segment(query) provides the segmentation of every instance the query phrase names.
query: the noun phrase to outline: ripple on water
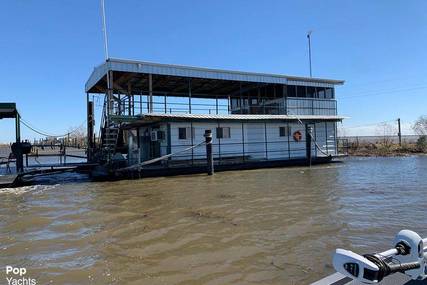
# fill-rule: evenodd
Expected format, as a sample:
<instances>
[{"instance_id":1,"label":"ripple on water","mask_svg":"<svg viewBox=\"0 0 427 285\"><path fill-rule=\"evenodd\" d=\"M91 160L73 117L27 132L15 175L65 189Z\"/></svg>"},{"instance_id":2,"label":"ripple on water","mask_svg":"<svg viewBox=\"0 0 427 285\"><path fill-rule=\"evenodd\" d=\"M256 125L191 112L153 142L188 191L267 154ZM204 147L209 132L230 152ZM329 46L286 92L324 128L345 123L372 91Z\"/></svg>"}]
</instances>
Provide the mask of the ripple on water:
<instances>
[{"instance_id":1,"label":"ripple on water","mask_svg":"<svg viewBox=\"0 0 427 285\"><path fill-rule=\"evenodd\" d=\"M305 168L299 167L216 173L213 177L199 175L100 183L76 183L71 179L61 185L33 186L0 190L0 263L29 264L28 270L36 275L41 283L71 284L307 284L332 272L331 254L336 247L344 247L363 252L388 248L396 232L405 227L410 227L427 236L427 214L425 210L427 206L427 158L412 157L401 159L349 159L345 163Z\"/></svg>"}]
</instances>

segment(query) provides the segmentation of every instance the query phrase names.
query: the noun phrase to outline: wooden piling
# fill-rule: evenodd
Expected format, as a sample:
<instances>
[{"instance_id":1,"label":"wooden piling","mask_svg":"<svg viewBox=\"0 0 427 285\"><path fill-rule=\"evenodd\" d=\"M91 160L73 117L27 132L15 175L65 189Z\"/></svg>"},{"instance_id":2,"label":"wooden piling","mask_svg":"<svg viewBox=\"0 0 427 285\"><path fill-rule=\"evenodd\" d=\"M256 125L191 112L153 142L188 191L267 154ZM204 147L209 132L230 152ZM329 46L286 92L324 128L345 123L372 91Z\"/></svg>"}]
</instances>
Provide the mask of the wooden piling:
<instances>
[{"instance_id":1,"label":"wooden piling","mask_svg":"<svg viewBox=\"0 0 427 285\"><path fill-rule=\"evenodd\" d=\"M308 125L306 125L306 156L308 164L311 168L312 160L312 127Z\"/></svg>"},{"instance_id":2,"label":"wooden piling","mask_svg":"<svg viewBox=\"0 0 427 285\"><path fill-rule=\"evenodd\" d=\"M207 174L209 175L213 175L214 171L214 163L212 147L212 131L210 130L205 130L204 137L205 137L206 147L207 165Z\"/></svg>"}]
</instances>

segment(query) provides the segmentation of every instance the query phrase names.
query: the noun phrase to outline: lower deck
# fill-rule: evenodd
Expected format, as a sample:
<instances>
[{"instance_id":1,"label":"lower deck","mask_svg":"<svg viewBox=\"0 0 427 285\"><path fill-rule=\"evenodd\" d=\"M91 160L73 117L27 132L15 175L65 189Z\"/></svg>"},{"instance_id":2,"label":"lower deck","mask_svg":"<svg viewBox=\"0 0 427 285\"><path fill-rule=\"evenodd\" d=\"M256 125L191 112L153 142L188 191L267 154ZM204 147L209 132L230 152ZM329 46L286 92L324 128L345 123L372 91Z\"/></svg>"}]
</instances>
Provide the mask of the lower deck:
<instances>
[{"instance_id":1,"label":"lower deck","mask_svg":"<svg viewBox=\"0 0 427 285\"><path fill-rule=\"evenodd\" d=\"M127 161L128 166L136 165L168 155L167 158L156 161L148 168L194 168L206 166L206 148L204 134L206 130L210 130L213 136L212 143L213 158L217 166L239 165L239 169L246 165L252 165L287 164L295 164L300 161L307 161L309 152L311 160L323 161L325 157L330 159L339 155L337 143L336 121L313 121L302 124L294 121L262 121L258 122L250 121L208 121L188 120L186 121L166 121L151 123L144 123L127 129L125 137L128 148ZM309 129L311 129L311 143L307 138Z\"/></svg>"}]
</instances>

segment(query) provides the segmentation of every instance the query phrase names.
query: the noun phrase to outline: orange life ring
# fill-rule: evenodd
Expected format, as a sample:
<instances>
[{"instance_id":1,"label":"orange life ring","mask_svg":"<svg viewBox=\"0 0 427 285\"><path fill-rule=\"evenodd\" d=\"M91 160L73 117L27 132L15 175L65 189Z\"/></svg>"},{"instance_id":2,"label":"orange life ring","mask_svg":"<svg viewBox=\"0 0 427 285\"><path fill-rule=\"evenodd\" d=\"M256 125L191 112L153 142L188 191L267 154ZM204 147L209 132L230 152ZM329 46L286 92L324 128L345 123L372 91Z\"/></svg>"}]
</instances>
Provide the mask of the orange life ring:
<instances>
[{"instance_id":1,"label":"orange life ring","mask_svg":"<svg viewBox=\"0 0 427 285\"><path fill-rule=\"evenodd\" d=\"M298 142L301 141L302 137L302 135L301 131L297 130L299 131L295 131L293 134L293 139Z\"/></svg>"}]
</instances>

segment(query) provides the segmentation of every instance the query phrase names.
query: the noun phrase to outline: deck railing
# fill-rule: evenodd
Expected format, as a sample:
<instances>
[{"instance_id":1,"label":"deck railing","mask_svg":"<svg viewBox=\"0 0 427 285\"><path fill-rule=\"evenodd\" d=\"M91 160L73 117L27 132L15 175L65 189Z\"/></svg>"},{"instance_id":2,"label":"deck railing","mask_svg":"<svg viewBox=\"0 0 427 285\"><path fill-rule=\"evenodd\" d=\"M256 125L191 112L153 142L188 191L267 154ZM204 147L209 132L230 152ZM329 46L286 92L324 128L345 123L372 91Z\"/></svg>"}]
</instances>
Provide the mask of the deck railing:
<instances>
[{"instance_id":1,"label":"deck railing","mask_svg":"<svg viewBox=\"0 0 427 285\"><path fill-rule=\"evenodd\" d=\"M280 98L272 100L266 100L260 103L237 106L232 106L228 99L207 99L179 97L153 96L153 101L150 103L146 95L135 96L131 101L128 96L114 102L112 111L114 115L132 116L151 112L158 113L181 114L253 114L271 114L276 115L281 114L304 115L337 115L337 101L332 99L298 98Z\"/></svg>"}]
</instances>

